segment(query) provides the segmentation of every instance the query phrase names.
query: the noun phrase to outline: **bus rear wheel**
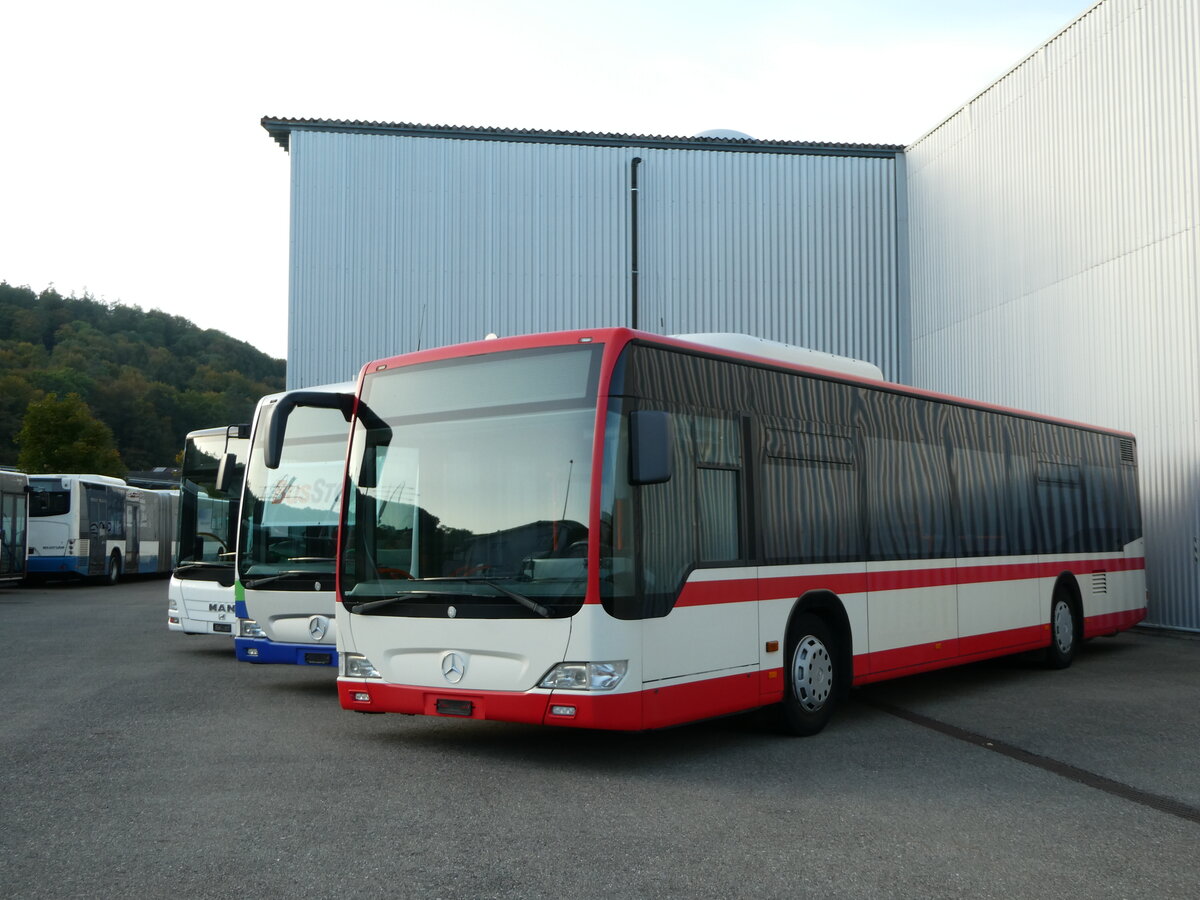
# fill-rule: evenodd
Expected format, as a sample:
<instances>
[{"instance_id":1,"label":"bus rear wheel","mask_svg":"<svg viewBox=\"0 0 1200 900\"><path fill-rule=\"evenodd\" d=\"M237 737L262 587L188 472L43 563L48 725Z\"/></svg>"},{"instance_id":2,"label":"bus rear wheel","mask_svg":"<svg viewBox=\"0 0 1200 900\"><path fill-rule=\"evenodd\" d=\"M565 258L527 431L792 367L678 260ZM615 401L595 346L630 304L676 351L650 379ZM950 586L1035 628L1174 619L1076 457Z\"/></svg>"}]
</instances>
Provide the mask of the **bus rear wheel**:
<instances>
[{"instance_id":1,"label":"bus rear wheel","mask_svg":"<svg viewBox=\"0 0 1200 900\"><path fill-rule=\"evenodd\" d=\"M119 551L113 551L109 560L109 564L104 577L104 584L111 586L117 584L120 580L122 569L121 557Z\"/></svg>"},{"instance_id":2,"label":"bus rear wheel","mask_svg":"<svg viewBox=\"0 0 1200 900\"><path fill-rule=\"evenodd\" d=\"M787 647L787 664L785 672L785 695L778 711L779 726L786 733L799 736L813 735L822 730L833 715L840 686L837 681L837 649L828 626L817 616L805 613L797 617L790 626Z\"/></svg>"}]
</instances>

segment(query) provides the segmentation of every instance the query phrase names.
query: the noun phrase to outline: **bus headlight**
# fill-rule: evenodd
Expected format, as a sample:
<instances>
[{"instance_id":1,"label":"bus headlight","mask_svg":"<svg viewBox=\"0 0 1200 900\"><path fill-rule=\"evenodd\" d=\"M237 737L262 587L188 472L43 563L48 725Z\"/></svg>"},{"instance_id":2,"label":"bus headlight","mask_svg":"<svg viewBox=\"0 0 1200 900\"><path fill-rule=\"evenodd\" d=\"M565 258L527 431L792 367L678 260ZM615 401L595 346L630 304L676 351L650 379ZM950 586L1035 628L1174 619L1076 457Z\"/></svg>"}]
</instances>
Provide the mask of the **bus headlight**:
<instances>
[{"instance_id":1,"label":"bus headlight","mask_svg":"<svg viewBox=\"0 0 1200 900\"><path fill-rule=\"evenodd\" d=\"M566 662L558 664L551 669L540 682L539 687L557 690L605 691L614 689L624 677L628 668L627 660L618 661L588 662Z\"/></svg>"},{"instance_id":2,"label":"bus headlight","mask_svg":"<svg viewBox=\"0 0 1200 900\"><path fill-rule=\"evenodd\" d=\"M250 638L261 638L266 637L265 631L261 627L256 620L250 619L239 619L239 632L240 636Z\"/></svg>"},{"instance_id":3,"label":"bus headlight","mask_svg":"<svg viewBox=\"0 0 1200 900\"><path fill-rule=\"evenodd\" d=\"M380 673L365 656L355 653L341 653L341 660L344 676L351 678L371 678L378 679L382 677Z\"/></svg>"}]
</instances>

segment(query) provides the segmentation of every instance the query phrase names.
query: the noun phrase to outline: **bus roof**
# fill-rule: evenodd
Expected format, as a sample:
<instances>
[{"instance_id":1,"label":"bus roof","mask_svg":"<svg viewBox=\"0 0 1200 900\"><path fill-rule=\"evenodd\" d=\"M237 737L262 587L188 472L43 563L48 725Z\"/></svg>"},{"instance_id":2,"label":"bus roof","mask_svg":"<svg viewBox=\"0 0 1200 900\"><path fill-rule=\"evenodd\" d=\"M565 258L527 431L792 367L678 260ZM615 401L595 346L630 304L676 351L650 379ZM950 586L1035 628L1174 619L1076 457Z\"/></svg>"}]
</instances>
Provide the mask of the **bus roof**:
<instances>
[{"instance_id":1,"label":"bus roof","mask_svg":"<svg viewBox=\"0 0 1200 900\"><path fill-rule=\"evenodd\" d=\"M763 351L775 346L803 352L807 349L763 340L750 335L737 335L746 340L736 347L730 346L729 335L722 334L725 346L695 340L714 337L710 335L667 336L621 327L549 332L500 338L495 337L378 359L363 366L359 376L360 387L366 375L396 367L515 350L593 343L612 344L619 348L634 343L667 347L690 353L744 362L759 366L808 374L815 377L860 385L884 391L1127 438L1136 439L1133 434L1125 431L937 392L884 380L879 369L869 363L809 350L815 360L827 359L841 361L836 368L794 362L778 353L769 355ZM868 374L870 370L879 373L879 377Z\"/></svg>"}]
</instances>

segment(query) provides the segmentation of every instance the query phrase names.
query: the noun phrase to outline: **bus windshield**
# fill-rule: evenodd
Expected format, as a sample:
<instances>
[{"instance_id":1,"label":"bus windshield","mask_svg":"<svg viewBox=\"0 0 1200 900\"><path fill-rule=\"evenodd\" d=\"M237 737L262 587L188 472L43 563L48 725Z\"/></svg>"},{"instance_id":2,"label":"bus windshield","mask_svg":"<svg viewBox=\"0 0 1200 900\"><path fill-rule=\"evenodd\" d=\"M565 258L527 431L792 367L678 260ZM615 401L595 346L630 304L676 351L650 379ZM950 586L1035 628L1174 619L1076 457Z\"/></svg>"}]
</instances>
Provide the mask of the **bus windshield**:
<instances>
[{"instance_id":1,"label":"bus windshield","mask_svg":"<svg viewBox=\"0 0 1200 900\"><path fill-rule=\"evenodd\" d=\"M587 526L600 347L593 345L507 352L385 370L367 376L353 435L342 575L343 601L365 605L375 599L414 600L387 606L390 615L446 615L452 601L455 615L525 614L524 609L558 604L549 614L569 615L581 605L586 589Z\"/></svg>"},{"instance_id":2,"label":"bus windshield","mask_svg":"<svg viewBox=\"0 0 1200 900\"><path fill-rule=\"evenodd\" d=\"M279 466L268 470L264 461L270 419L276 407L264 406L259 415L246 479L238 560L239 577L246 589L289 589L288 578L303 578L309 583L315 575L332 580L335 565L341 482L343 474L348 425L339 410L300 406L288 416L286 434Z\"/></svg>"},{"instance_id":3,"label":"bus windshield","mask_svg":"<svg viewBox=\"0 0 1200 900\"><path fill-rule=\"evenodd\" d=\"M228 436L224 429L217 433L190 435L185 445L181 477L179 550L178 565L201 564L232 567L236 534L237 507L241 486L241 462L245 457L246 439ZM233 453L240 462L227 491L218 490L216 484L220 463L226 453Z\"/></svg>"}]
</instances>

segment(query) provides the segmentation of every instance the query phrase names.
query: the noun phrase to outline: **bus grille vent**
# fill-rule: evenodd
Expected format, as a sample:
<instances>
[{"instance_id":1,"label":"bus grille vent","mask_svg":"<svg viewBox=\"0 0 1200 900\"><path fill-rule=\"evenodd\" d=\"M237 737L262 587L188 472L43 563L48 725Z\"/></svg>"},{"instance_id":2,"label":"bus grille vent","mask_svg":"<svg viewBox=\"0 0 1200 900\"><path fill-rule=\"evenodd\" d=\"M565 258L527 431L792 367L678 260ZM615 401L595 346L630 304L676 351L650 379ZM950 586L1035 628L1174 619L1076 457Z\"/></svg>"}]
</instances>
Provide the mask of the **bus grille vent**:
<instances>
[{"instance_id":1,"label":"bus grille vent","mask_svg":"<svg viewBox=\"0 0 1200 900\"><path fill-rule=\"evenodd\" d=\"M76 544L77 552L80 557L88 557L90 554L90 539L80 539Z\"/></svg>"},{"instance_id":2,"label":"bus grille vent","mask_svg":"<svg viewBox=\"0 0 1200 900\"><path fill-rule=\"evenodd\" d=\"M1122 439L1120 445L1121 463L1131 465L1136 464L1135 446L1134 441L1127 439Z\"/></svg>"},{"instance_id":3,"label":"bus grille vent","mask_svg":"<svg viewBox=\"0 0 1200 900\"><path fill-rule=\"evenodd\" d=\"M1096 572L1092 574L1092 594L1107 594L1107 572Z\"/></svg>"}]
</instances>

